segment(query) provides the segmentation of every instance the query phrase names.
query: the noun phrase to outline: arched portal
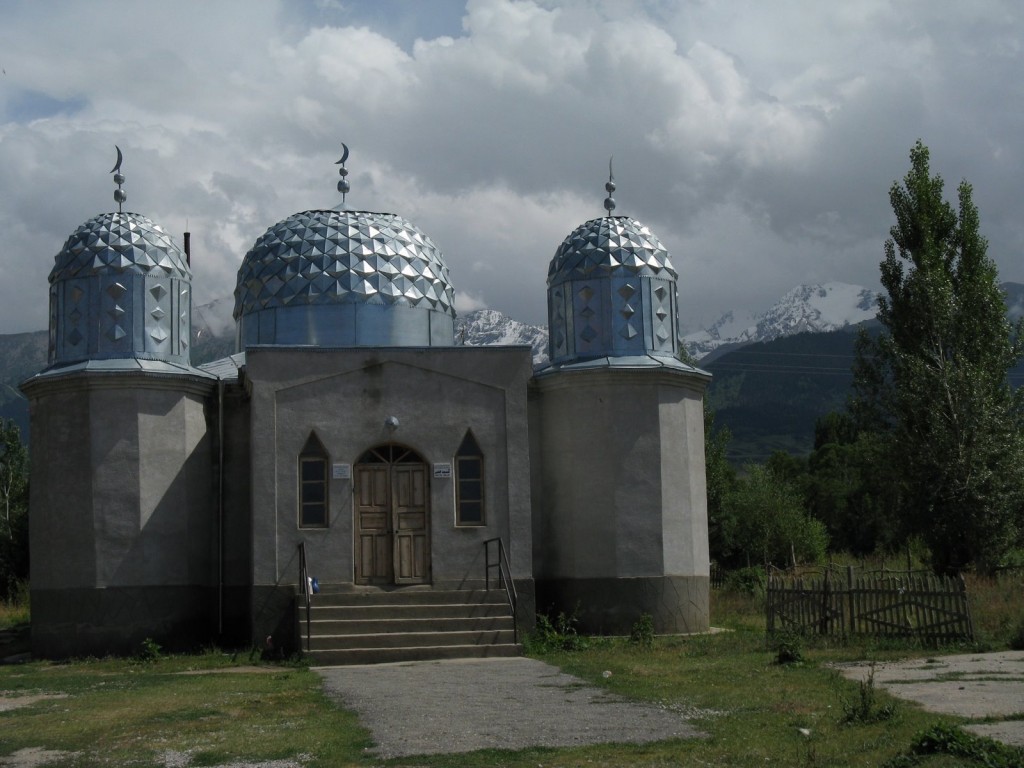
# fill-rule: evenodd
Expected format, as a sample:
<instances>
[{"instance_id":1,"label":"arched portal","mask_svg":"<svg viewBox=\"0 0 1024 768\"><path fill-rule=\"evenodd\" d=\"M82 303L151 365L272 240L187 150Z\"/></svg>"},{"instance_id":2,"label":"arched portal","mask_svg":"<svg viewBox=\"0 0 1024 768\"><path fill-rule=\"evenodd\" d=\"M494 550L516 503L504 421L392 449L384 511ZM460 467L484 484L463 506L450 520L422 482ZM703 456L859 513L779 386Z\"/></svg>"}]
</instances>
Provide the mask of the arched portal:
<instances>
[{"instance_id":1,"label":"arched portal","mask_svg":"<svg viewBox=\"0 0 1024 768\"><path fill-rule=\"evenodd\" d=\"M421 456L406 447L394 444L385 444L368 450L360 457L355 469L355 583L368 585L417 584L430 583L429 496L427 465Z\"/></svg>"}]
</instances>

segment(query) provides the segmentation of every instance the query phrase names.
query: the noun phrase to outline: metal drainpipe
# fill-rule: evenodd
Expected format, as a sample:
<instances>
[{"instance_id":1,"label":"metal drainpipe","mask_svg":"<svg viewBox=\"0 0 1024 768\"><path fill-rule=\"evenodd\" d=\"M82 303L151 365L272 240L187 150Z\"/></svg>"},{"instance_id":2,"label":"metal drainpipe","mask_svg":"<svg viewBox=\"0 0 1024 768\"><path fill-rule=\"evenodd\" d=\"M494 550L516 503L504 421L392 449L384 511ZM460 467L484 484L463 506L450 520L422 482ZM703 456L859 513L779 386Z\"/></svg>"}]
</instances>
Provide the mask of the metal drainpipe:
<instances>
[{"instance_id":1,"label":"metal drainpipe","mask_svg":"<svg viewBox=\"0 0 1024 768\"><path fill-rule=\"evenodd\" d=\"M223 639L224 607L224 433L224 379L218 378L217 386L218 390L218 479L217 504L218 526L218 638Z\"/></svg>"}]
</instances>

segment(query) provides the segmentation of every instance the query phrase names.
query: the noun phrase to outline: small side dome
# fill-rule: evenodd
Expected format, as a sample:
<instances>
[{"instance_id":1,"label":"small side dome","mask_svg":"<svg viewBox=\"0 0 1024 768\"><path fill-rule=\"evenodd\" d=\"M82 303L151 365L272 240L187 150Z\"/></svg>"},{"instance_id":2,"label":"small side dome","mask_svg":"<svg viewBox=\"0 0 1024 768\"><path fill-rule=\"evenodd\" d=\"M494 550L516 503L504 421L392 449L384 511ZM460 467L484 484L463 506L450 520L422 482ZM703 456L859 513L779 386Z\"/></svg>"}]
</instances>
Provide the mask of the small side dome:
<instances>
[{"instance_id":1,"label":"small side dome","mask_svg":"<svg viewBox=\"0 0 1024 768\"><path fill-rule=\"evenodd\" d=\"M50 277L50 333L49 362L51 366L93 360L141 358L188 365L191 328L191 272L184 254L161 228L146 217L137 213L104 213L84 223L70 236L56 258Z\"/></svg>"},{"instance_id":2,"label":"small side dome","mask_svg":"<svg viewBox=\"0 0 1024 768\"><path fill-rule=\"evenodd\" d=\"M244 257L236 283L234 316L238 324L238 349L257 344L341 347L356 346L451 346L454 342L454 292L442 254L429 237L410 222L395 214L360 211L311 210L290 216L267 230Z\"/></svg>"},{"instance_id":3,"label":"small side dome","mask_svg":"<svg viewBox=\"0 0 1024 768\"><path fill-rule=\"evenodd\" d=\"M585 222L566 237L551 262L548 276L549 354L552 365L600 357L623 357L645 355L675 357L678 351L676 272L671 263L668 251L646 226L628 216L606 216Z\"/></svg>"}]
</instances>

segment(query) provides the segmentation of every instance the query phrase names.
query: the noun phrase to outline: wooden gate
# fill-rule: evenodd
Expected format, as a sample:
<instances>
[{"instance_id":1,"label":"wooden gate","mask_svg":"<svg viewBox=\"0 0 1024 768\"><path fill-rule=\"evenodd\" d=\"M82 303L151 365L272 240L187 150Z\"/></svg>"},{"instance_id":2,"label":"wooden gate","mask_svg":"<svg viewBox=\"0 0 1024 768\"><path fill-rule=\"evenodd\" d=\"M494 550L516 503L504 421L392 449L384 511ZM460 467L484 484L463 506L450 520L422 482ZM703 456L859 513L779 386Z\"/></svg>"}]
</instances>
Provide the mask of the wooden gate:
<instances>
[{"instance_id":1,"label":"wooden gate","mask_svg":"<svg viewBox=\"0 0 1024 768\"><path fill-rule=\"evenodd\" d=\"M973 641L973 629L967 600L966 585L961 577L954 579L925 574L872 573L855 576L852 568L848 568L845 578L831 568L819 576L803 577L772 574L769 578L767 594L767 629L769 633L787 631L808 634L835 635L858 634L914 637L931 642L944 642L967 639Z\"/></svg>"}]
</instances>

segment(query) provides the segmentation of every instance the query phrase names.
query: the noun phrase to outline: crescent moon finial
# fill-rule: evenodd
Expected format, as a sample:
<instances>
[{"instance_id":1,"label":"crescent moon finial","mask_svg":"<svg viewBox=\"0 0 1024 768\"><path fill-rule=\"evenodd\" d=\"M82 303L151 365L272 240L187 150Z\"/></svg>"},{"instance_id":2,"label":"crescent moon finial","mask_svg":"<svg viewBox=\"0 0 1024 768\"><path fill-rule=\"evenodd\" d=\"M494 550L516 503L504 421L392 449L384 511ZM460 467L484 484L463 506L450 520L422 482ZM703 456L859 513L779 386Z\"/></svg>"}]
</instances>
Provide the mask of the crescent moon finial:
<instances>
[{"instance_id":1,"label":"crescent moon finial","mask_svg":"<svg viewBox=\"0 0 1024 768\"><path fill-rule=\"evenodd\" d=\"M114 167L111 171L114 175L113 179L117 187L114 193L114 198L118 205L118 212L122 213L122 205L128 197L122 187L125 181L125 177L121 172L121 165L123 160L123 156L121 151L117 145L114 146L117 152L117 159Z\"/></svg>"},{"instance_id":2,"label":"crescent moon finial","mask_svg":"<svg viewBox=\"0 0 1024 768\"><path fill-rule=\"evenodd\" d=\"M614 180L612 166L613 156L611 156L609 160L609 179L605 186L608 196L604 201L604 207L610 217L617 204L611 195L615 191L616 187Z\"/></svg>"},{"instance_id":3,"label":"crescent moon finial","mask_svg":"<svg viewBox=\"0 0 1024 768\"><path fill-rule=\"evenodd\" d=\"M337 189L343 195L342 206L344 206L347 193L350 189L350 185L346 178L348 174L345 164L349 156L349 147L342 141L343 153L342 157L334 164L340 165L339 172L341 179L337 185Z\"/></svg>"},{"instance_id":4,"label":"crescent moon finial","mask_svg":"<svg viewBox=\"0 0 1024 768\"><path fill-rule=\"evenodd\" d=\"M121 151L116 144L115 147L117 153L117 157L115 165L109 173L113 173L119 171L123 160L123 156Z\"/></svg>"}]
</instances>

